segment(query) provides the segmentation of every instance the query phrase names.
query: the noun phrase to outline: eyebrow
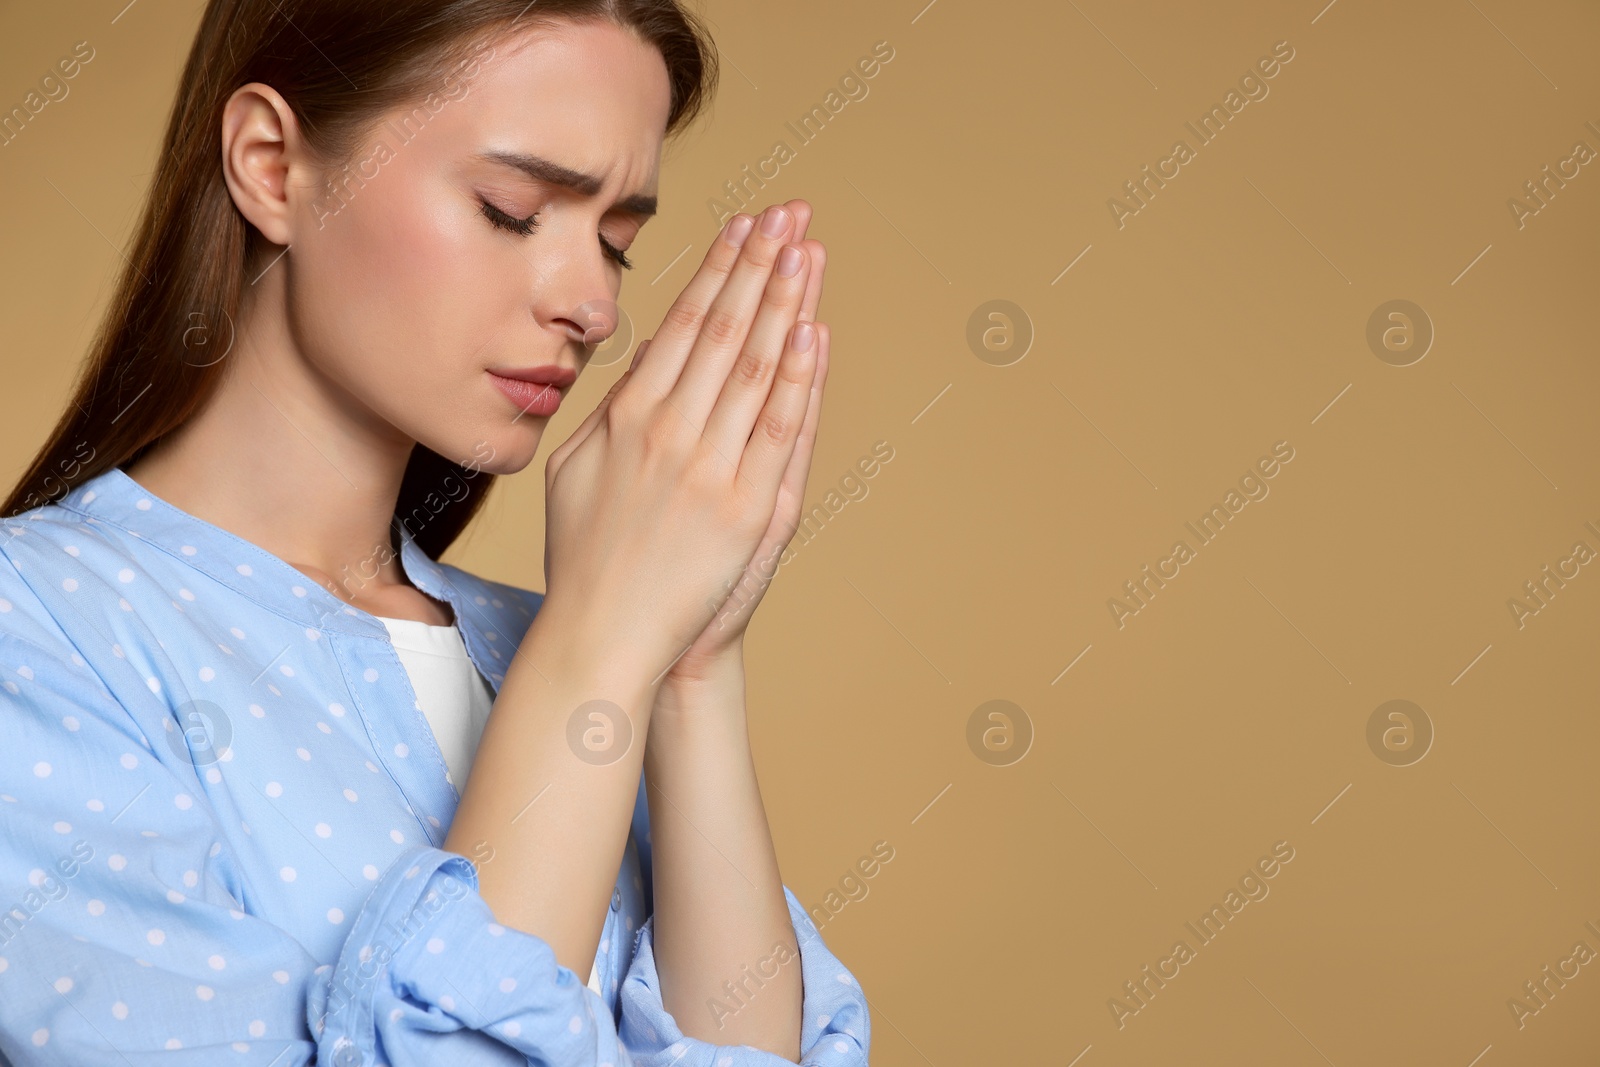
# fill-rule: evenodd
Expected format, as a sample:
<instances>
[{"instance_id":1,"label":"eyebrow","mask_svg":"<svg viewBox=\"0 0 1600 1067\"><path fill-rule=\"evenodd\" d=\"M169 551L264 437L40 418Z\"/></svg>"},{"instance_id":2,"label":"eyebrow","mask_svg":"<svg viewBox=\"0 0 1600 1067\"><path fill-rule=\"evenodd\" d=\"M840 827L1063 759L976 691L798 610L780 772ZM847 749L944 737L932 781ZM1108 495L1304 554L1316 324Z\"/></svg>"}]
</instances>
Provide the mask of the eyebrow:
<instances>
[{"instance_id":1,"label":"eyebrow","mask_svg":"<svg viewBox=\"0 0 1600 1067\"><path fill-rule=\"evenodd\" d=\"M569 168L553 161L525 153L492 150L478 154L478 158L514 168L536 180L572 190L586 196L595 196L603 186L602 180L595 176ZM646 217L656 215L658 206L658 197L643 194L634 194L619 201L615 206L617 210Z\"/></svg>"}]
</instances>

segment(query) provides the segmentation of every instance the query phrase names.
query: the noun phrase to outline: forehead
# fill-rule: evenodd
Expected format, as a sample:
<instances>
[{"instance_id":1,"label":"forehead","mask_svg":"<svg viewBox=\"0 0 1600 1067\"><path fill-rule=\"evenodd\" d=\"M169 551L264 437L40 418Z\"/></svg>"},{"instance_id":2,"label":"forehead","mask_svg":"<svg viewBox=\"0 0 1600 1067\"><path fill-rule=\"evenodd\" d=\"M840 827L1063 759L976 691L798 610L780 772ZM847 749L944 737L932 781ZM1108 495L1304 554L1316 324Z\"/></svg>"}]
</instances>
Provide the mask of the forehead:
<instances>
[{"instance_id":1,"label":"forehead","mask_svg":"<svg viewBox=\"0 0 1600 1067\"><path fill-rule=\"evenodd\" d=\"M631 31L604 20L539 25L493 41L476 61L476 74L465 71L456 75L466 90L444 108L454 112L450 138L464 152L496 150L534 154L600 177L617 193L653 190L671 99L670 84L662 54Z\"/></svg>"}]
</instances>

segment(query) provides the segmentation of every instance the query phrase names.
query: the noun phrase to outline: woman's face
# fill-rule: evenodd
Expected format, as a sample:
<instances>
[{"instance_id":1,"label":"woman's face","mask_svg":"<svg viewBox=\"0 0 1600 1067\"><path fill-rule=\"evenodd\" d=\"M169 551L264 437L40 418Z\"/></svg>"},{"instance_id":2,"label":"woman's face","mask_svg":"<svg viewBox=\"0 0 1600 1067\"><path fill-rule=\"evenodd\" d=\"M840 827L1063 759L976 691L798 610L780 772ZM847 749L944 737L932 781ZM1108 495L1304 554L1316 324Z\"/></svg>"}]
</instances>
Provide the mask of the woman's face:
<instances>
[{"instance_id":1,"label":"woman's face","mask_svg":"<svg viewBox=\"0 0 1600 1067\"><path fill-rule=\"evenodd\" d=\"M617 325L616 301L624 269L619 261L652 211L671 89L660 52L609 21L540 28L497 43L445 80L428 102L395 110L371 132L348 167L331 172L329 185L301 190L294 206L292 268L286 274L288 327L301 354L341 392L354 417L376 431L420 442L446 458L498 474L521 470L532 460L549 417L495 373L556 367L572 376Z\"/></svg>"}]
</instances>

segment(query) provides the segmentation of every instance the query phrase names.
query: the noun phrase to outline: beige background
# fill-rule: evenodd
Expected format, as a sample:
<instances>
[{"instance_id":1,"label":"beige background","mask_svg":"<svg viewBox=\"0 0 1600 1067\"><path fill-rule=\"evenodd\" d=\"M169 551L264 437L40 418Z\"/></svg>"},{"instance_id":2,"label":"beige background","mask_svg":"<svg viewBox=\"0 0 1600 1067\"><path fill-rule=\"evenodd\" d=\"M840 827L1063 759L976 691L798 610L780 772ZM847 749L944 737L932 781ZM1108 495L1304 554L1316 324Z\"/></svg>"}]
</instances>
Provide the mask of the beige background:
<instances>
[{"instance_id":1,"label":"beige background","mask_svg":"<svg viewBox=\"0 0 1600 1067\"><path fill-rule=\"evenodd\" d=\"M895 455L783 570L750 637L752 731L786 883L814 906L879 839L896 854L823 931L870 994L875 1064L1321 1064L1593 1064L1600 1030L1600 963L1590 963L1519 1030L1506 1002L1581 942L1600 953L1596 767L1600 564L1589 564L1520 629L1506 603L1580 540L1600 552L1594 321L1600 163L1590 163L1520 229L1506 203L1581 140L1600 152L1600 9L1577 1L1113 3L820 2L769 6L717 0L706 7L727 64L714 113L669 156L662 182L665 213L643 235L622 300L645 337L694 268L716 228L706 201L784 138L796 152L759 201L806 196L818 209L812 233L827 242L834 366L809 495L816 504L882 439ZM9 108L80 38L98 55L0 159L5 401L0 466L15 478L60 411L130 232L200 2L95 2L7 6L0 18L0 100ZM533 468L502 482L481 523L446 558L495 578L542 589L542 462L619 374L619 363L586 374ZM1367 347L1368 316L1392 298L1420 304L1437 335L1421 362L1392 367ZM1437 734L1420 762L1392 767L1367 746L1367 719L1391 698L1419 704ZM1199 548L1186 529L1280 440L1296 453L1216 542ZM968 718L996 698L1019 704L1035 735L1021 761L993 767L967 746ZM1035 336L1022 360L995 367L967 347L968 317L995 298L1020 306ZM1214 943L1201 947L1186 929L1280 840L1296 853ZM1281 40L1296 54L1211 145L1187 129ZM810 145L786 130L881 40L896 54ZM1119 230L1106 202L1182 137L1196 157ZM1197 955L1119 1030L1106 1003L1182 937ZM1123 628L1106 602L1184 537L1197 555Z\"/></svg>"}]
</instances>

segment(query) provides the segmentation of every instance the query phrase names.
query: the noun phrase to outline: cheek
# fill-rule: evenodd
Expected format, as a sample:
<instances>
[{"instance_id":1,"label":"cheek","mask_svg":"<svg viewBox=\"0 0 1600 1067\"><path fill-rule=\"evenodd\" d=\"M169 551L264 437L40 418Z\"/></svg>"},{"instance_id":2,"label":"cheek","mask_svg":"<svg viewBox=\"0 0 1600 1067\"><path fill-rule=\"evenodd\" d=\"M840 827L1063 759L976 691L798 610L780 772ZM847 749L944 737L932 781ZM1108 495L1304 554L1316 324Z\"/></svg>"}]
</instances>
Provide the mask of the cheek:
<instances>
[{"instance_id":1,"label":"cheek","mask_svg":"<svg viewBox=\"0 0 1600 1067\"><path fill-rule=\"evenodd\" d=\"M484 226L453 187L430 188L404 150L384 165L365 169L362 182L352 178L310 215L306 238L290 254L295 260L290 301L298 342L307 358L382 415L399 424L414 420L420 407L434 415L464 402L468 391L481 388L483 354L517 307L516 275L496 266L495 245L476 230Z\"/></svg>"}]
</instances>

